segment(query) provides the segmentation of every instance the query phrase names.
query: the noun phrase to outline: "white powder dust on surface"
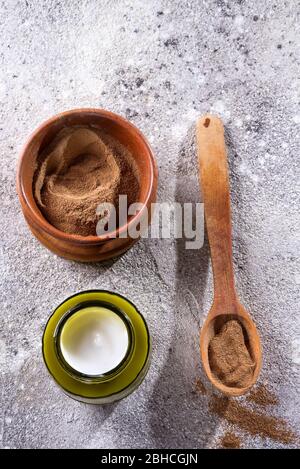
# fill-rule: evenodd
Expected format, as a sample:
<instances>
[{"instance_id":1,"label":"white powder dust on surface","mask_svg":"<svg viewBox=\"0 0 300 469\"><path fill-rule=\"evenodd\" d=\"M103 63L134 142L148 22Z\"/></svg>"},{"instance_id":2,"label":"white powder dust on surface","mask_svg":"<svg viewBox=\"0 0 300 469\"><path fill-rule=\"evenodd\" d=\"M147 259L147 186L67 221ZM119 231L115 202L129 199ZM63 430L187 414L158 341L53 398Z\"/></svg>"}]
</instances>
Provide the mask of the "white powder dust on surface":
<instances>
[{"instance_id":1,"label":"white powder dust on surface","mask_svg":"<svg viewBox=\"0 0 300 469\"><path fill-rule=\"evenodd\" d=\"M259 179L258 175L257 175L251 171L253 170L248 166L246 162L243 161L240 165L238 169L240 173L240 174L247 178L249 180L256 184L258 183Z\"/></svg>"},{"instance_id":2,"label":"white powder dust on surface","mask_svg":"<svg viewBox=\"0 0 300 469\"><path fill-rule=\"evenodd\" d=\"M225 123L228 122L229 119L231 115L231 112L229 108L225 105L224 101L220 100L216 100L213 104L210 111L212 114L216 114L220 117L222 118Z\"/></svg>"},{"instance_id":3,"label":"white powder dust on surface","mask_svg":"<svg viewBox=\"0 0 300 469\"><path fill-rule=\"evenodd\" d=\"M292 342L292 360L294 365L296 365L300 366L300 334L299 337L293 339Z\"/></svg>"},{"instance_id":4,"label":"white powder dust on surface","mask_svg":"<svg viewBox=\"0 0 300 469\"><path fill-rule=\"evenodd\" d=\"M6 365L7 349L5 341L2 339L0 339L0 372L3 372L5 365Z\"/></svg>"},{"instance_id":5,"label":"white powder dust on surface","mask_svg":"<svg viewBox=\"0 0 300 469\"><path fill-rule=\"evenodd\" d=\"M298 274L295 274L295 281L296 285L300 285L300 273L296 273Z\"/></svg>"},{"instance_id":6,"label":"white powder dust on surface","mask_svg":"<svg viewBox=\"0 0 300 469\"><path fill-rule=\"evenodd\" d=\"M2 81L0 81L0 99L4 98L6 94L7 90L6 84Z\"/></svg>"},{"instance_id":7,"label":"white powder dust on surface","mask_svg":"<svg viewBox=\"0 0 300 469\"><path fill-rule=\"evenodd\" d=\"M300 115L296 115L292 117L294 118L293 119L294 123L299 124L300 124Z\"/></svg>"},{"instance_id":8,"label":"white powder dust on surface","mask_svg":"<svg viewBox=\"0 0 300 469\"><path fill-rule=\"evenodd\" d=\"M237 15L234 20L234 26L239 30L237 31L242 32L244 28L245 18L241 15Z\"/></svg>"}]
</instances>

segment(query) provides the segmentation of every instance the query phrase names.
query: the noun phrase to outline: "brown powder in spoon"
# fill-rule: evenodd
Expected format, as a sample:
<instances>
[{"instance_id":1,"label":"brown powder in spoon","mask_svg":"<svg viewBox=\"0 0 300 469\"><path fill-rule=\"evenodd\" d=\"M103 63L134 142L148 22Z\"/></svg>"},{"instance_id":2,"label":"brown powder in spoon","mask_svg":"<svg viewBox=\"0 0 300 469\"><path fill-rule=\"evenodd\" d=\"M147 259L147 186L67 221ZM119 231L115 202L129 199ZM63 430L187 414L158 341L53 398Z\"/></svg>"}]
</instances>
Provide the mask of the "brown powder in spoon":
<instances>
[{"instance_id":1,"label":"brown powder in spoon","mask_svg":"<svg viewBox=\"0 0 300 469\"><path fill-rule=\"evenodd\" d=\"M212 338L209 344L209 360L212 371L219 380L226 386L239 388L246 387L251 381L255 365L246 346L242 326L237 320L230 320L224 324L219 333Z\"/></svg>"},{"instance_id":2,"label":"brown powder in spoon","mask_svg":"<svg viewBox=\"0 0 300 469\"><path fill-rule=\"evenodd\" d=\"M134 159L128 150L112 137L106 134L96 127L80 126L63 128L46 149L39 155L33 183L34 196L40 209L47 220L55 227L67 233L85 236L90 235L96 235L96 226L99 218L95 210L100 203L112 203L118 212L118 195L128 195L128 205L138 200L139 190L139 175Z\"/></svg>"}]
</instances>

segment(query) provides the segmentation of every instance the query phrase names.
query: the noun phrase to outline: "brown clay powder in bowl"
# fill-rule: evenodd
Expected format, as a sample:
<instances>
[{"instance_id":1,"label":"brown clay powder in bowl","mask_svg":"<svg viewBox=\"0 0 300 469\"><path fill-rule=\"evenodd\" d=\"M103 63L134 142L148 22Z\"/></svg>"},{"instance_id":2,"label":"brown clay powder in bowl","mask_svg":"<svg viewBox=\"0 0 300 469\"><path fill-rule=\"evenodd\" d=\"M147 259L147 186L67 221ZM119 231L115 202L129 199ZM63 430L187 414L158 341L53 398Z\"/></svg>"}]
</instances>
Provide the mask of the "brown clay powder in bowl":
<instances>
[{"instance_id":1,"label":"brown clay powder in bowl","mask_svg":"<svg viewBox=\"0 0 300 469\"><path fill-rule=\"evenodd\" d=\"M230 320L224 324L219 333L212 338L209 344L209 360L212 372L223 384L229 387L236 387L238 388L247 387L251 382L255 365L246 346L242 326L237 320Z\"/></svg>"},{"instance_id":2,"label":"brown clay powder in bowl","mask_svg":"<svg viewBox=\"0 0 300 469\"><path fill-rule=\"evenodd\" d=\"M138 201L139 191L139 176L137 166L130 152L119 142L96 127L82 126L74 126L62 129L53 140L38 157L33 183L33 190L35 199L41 211L50 224L63 232L83 236L96 235L96 226L99 218L96 211L98 205L104 203L113 203L118 213L118 205L119 195L127 195L128 206L133 203Z\"/></svg>"}]
</instances>

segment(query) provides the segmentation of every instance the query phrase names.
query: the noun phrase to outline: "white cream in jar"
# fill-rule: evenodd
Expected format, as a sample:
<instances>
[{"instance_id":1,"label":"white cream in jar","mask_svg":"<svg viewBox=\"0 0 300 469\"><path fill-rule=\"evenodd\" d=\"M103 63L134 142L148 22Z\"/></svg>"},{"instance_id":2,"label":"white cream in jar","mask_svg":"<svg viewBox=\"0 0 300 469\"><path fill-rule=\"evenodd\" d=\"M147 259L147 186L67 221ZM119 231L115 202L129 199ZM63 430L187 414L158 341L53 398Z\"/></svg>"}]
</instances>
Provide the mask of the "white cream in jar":
<instances>
[{"instance_id":1,"label":"white cream in jar","mask_svg":"<svg viewBox=\"0 0 300 469\"><path fill-rule=\"evenodd\" d=\"M62 326L59 341L60 350L64 360L71 368L82 374L90 376L97 376L105 374L116 368L124 359L127 353L129 345L129 340L128 329L122 318L115 312L105 307L99 306L87 306L71 315Z\"/></svg>"}]
</instances>

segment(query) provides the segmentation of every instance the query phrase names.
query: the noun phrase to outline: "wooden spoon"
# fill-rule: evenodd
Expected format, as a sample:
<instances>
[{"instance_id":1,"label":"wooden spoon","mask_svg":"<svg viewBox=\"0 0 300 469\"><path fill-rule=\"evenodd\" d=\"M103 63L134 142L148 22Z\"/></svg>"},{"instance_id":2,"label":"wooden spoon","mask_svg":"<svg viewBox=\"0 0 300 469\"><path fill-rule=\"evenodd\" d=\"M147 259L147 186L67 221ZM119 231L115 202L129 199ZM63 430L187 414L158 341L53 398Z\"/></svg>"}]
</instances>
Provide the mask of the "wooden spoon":
<instances>
[{"instance_id":1,"label":"wooden spoon","mask_svg":"<svg viewBox=\"0 0 300 469\"><path fill-rule=\"evenodd\" d=\"M256 327L249 314L239 301L235 288L232 258L231 218L228 170L223 124L219 118L211 115L205 115L198 120L196 132L197 140L199 169L204 205L205 218L211 254L214 282L214 298L213 303L202 329L200 337L200 351L203 364L206 373L211 382L226 395L237 396L244 394L256 381L261 367L262 358L260 340ZM247 387L229 387L221 382L211 371L208 349L210 341L220 330L225 323L232 319L236 319L242 326L246 345L255 365L251 381Z\"/></svg>"}]
</instances>

